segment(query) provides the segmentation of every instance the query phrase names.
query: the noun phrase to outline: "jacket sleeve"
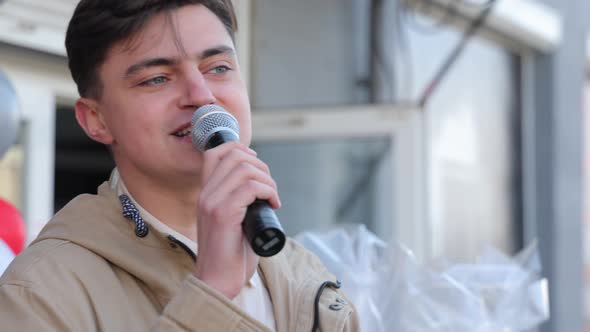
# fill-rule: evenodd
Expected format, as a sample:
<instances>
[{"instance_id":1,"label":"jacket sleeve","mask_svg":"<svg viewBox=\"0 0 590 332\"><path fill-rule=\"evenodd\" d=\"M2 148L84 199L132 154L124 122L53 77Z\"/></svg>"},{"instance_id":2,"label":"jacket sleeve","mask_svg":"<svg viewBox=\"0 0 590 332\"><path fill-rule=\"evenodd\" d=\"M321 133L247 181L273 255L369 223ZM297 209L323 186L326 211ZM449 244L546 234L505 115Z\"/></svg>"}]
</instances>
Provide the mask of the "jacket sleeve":
<instances>
[{"instance_id":1,"label":"jacket sleeve","mask_svg":"<svg viewBox=\"0 0 590 332\"><path fill-rule=\"evenodd\" d=\"M361 331L359 315L353 303L340 291L331 290L330 294L326 294L319 303L319 312L317 317L313 318L315 323L317 318L318 328L316 332L357 332Z\"/></svg>"},{"instance_id":2,"label":"jacket sleeve","mask_svg":"<svg viewBox=\"0 0 590 332\"><path fill-rule=\"evenodd\" d=\"M208 286L203 282L191 274L184 282L176 296L172 298L151 330L155 332L158 331L242 331L246 332L251 331L270 331L263 325L243 312L234 304L228 299Z\"/></svg>"},{"instance_id":3,"label":"jacket sleeve","mask_svg":"<svg viewBox=\"0 0 590 332\"><path fill-rule=\"evenodd\" d=\"M195 277L189 276L177 294L168 304L151 329L153 331L240 331L251 332L260 331L270 331L263 325L246 314L224 296L210 288ZM85 315L79 315L59 307L59 294L45 294L42 287L35 287L31 282L18 280L0 285L0 331L47 331L51 332L76 331L87 331L96 330L96 321L84 319Z\"/></svg>"},{"instance_id":4,"label":"jacket sleeve","mask_svg":"<svg viewBox=\"0 0 590 332\"><path fill-rule=\"evenodd\" d=\"M3 331L74 331L73 326L68 326L66 317L53 301L36 291L31 285L23 282L11 283L0 285L0 324Z\"/></svg>"},{"instance_id":5,"label":"jacket sleeve","mask_svg":"<svg viewBox=\"0 0 590 332\"><path fill-rule=\"evenodd\" d=\"M357 310L353 306L353 309L347 320L344 325L343 332L357 332L361 331L360 323L360 319Z\"/></svg>"}]
</instances>

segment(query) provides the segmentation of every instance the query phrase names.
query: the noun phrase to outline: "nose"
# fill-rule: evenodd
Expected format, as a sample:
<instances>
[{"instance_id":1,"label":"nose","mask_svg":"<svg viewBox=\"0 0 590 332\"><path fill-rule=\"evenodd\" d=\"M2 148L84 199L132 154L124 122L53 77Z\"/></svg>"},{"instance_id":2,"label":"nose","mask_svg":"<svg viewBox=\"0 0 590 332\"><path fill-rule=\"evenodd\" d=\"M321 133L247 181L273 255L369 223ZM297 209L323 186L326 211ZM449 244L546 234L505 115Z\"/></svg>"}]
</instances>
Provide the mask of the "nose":
<instances>
[{"instance_id":1,"label":"nose","mask_svg":"<svg viewBox=\"0 0 590 332\"><path fill-rule=\"evenodd\" d=\"M179 106L182 108L189 108L194 109L207 104L212 104L216 102L216 99L203 75L200 71L196 70L186 75L183 94Z\"/></svg>"}]
</instances>

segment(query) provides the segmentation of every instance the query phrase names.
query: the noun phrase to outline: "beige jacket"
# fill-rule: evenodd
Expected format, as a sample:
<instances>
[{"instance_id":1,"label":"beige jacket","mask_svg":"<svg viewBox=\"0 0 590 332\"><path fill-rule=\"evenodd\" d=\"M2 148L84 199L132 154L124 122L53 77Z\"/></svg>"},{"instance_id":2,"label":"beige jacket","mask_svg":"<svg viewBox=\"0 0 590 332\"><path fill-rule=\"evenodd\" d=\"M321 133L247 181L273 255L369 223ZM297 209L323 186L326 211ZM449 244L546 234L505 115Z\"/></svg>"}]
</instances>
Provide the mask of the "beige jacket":
<instances>
[{"instance_id":1,"label":"beige jacket","mask_svg":"<svg viewBox=\"0 0 590 332\"><path fill-rule=\"evenodd\" d=\"M52 219L34 242L16 258L0 280L0 319L2 331L269 331L266 327L246 314L229 300L193 276L194 260L174 239L151 229L143 239L135 235L133 223L123 217L121 203L106 183L99 187L98 195L81 195L74 199ZM272 301L278 332L311 331L314 323L316 295L320 294L318 309L319 331L359 331L358 317L341 292L333 287L321 287L327 281L336 282L335 277L328 273L317 258L292 241L288 241L282 252L273 257L260 259L259 271L268 288Z\"/></svg>"}]
</instances>

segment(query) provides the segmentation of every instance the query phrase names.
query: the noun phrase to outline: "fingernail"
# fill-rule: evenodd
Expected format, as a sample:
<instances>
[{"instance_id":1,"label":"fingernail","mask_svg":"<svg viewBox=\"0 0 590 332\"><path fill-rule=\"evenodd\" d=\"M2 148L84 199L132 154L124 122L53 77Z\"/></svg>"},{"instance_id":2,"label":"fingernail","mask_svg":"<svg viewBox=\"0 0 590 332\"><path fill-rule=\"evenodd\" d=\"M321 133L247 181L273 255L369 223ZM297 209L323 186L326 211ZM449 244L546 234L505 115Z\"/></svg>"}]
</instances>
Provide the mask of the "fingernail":
<instances>
[{"instance_id":1,"label":"fingernail","mask_svg":"<svg viewBox=\"0 0 590 332\"><path fill-rule=\"evenodd\" d=\"M254 150L250 148L248 148L249 152L254 155L256 156L257 154L258 153Z\"/></svg>"}]
</instances>

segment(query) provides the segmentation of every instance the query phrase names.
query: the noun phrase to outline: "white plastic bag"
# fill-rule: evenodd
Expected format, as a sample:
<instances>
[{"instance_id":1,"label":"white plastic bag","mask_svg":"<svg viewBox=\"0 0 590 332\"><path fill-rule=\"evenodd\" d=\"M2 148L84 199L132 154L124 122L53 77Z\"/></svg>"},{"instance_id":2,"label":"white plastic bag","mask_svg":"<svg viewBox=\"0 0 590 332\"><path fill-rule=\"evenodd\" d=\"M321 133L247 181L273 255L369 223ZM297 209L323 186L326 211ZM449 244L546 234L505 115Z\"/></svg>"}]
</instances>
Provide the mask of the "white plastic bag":
<instances>
[{"instance_id":1,"label":"white plastic bag","mask_svg":"<svg viewBox=\"0 0 590 332\"><path fill-rule=\"evenodd\" d=\"M437 265L437 269L419 264L411 252L399 244L389 246L366 229L364 224L349 230L339 229L321 234L304 232L294 238L318 256L330 271L342 281L343 289L355 305L361 319L362 331L437 332L508 332L525 331L538 325L549 317L547 281L539 277L540 265L535 243L513 259L492 248L487 249L475 264L446 263Z\"/></svg>"}]
</instances>

